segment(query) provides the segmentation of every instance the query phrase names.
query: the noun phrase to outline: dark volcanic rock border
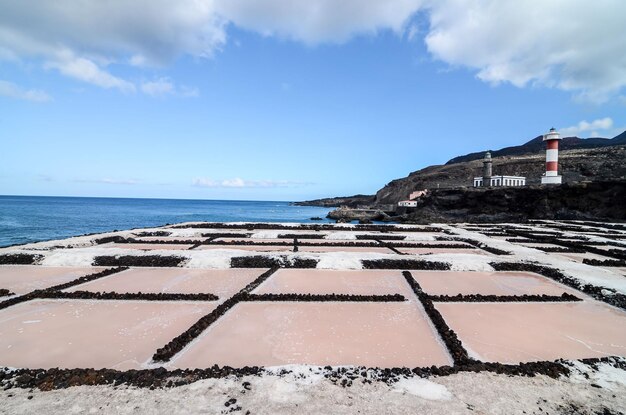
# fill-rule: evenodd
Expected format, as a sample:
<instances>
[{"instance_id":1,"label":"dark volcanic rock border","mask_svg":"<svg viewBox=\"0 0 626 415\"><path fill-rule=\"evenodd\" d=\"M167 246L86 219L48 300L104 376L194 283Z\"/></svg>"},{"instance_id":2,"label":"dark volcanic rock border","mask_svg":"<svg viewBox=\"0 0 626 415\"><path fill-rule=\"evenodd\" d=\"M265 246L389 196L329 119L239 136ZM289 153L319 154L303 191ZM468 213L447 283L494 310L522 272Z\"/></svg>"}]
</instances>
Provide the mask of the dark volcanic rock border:
<instances>
[{"instance_id":1,"label":"dark volcanic rock border","mask_svg":"<svg viewBox=\"0 0 626 415\"><path fill-rule=\"evenodd\" d=\"M280 239L322 239L327 235L323 234L305 234L288 233L284 234L279 234L278 237Z\"/></svg>"},{"instance_id":2,"label":"dark volcanic rock border","mask_svg":"<svg viewBox=\"0 0 626 415\"><path fill-rule=\"evenodd\" d=\"M386 244L390 245L396 248L415 248L450 249L479 249L474 246L466 243L462 244L448 243L444 242L438 243L431 243L431 244L415 241L417 242L394 242Z\"/></svg>"},{"instance_id":3,"label":"dark volcanic rock border","mask_svg":"<svg viewBox=\"0 0 626 415\"><path fill-rule=\"evenodd\" d=\"M614 224L598 222L590 221L580 221L568 220L564 220L561 222L570 223L574 225L593 227L604 228L602 231L605 229L614 230L619 230L626 231L626 224Z\"/></svg>"},{"instance_id":4,"label":"dark volcanic rock border","mask_svg":"<svg viewBox=\"0 0 626 415\"><path fill-rule=\"evenodd\" d=\"M542 295L505 295L501 296L495 295L468 294L446 295L428 295L428 298L433 302L572 302L581 301L583 300L569 293L564 293L560 296Z\"/></svg>"},{"instance_id":5,"label":"dark volcanic rock border","mask_svg":"<svg viewBox=\"0 0 626 415\"><path fill-rule=\"evenodd\" d=\"M123 255L121 256L95 256L93 263L94 266L110 266L143 267L178 267L187 259L179 256L170 256L148 255L143 256Z\"/></svg>"},{"instance_id":6,"label":"dark volcanic rock border","mask_svg":"<svg viewBox=\"0 0 626 415\"><path fill-rule=\"evenodd\" d=\"M110 243L126 243L126 242L128 238L118 235L112 235L114 236L110 236L94 239L93 242L94 243L98 245Z\"/></svg>"},{"instance_id":7,"label":"dark volcanic rock border","mask_svg":"<svg viewBox=\"0 0 626 415\"><path fill-rule=\"evenodd\" d=\"M4 254L0 255L0 265L30 265L34 264L38 261L43 258L43 255L35 254L18 253L14 254Z\"/></svg>"},{"instance_id":8,"label":"dark volcanic rock border","mask_svg":"<svg viewBox=\"0 0 626 415\"><path fill-rule=\"evenodd\" d=\"M88 282L110 275L126 270L128 267L119 267L117 268L111 268L98 272L83 276L69 282L50 287L45 289L32 291L32 292L9 299L0 303L0 310L20 303L39 298L46 298L45 296L70 287Z\"/></svg>"},{"instance_id":9,"label":"dark volcanic rock border","mask_svg":"<svg viewBox=\"0 0 626 415\"><path fill-rule=\"evenodd\" d=\"M516 262L493 262L489 264L497 271L526 271L536 273L578 290L596 299L626 310L626 295L618 293L611 289L594 285L581 283L579 280L565 275L557 269L537 264Z\"/></svg>"},{"instance_id":10,"label":"dark volcanic rock border","mask_svg":"<svg viewBox=\"0 0 626 415\"><path fill-rule=\"evenodd\" d=\"M611 257L622 260L626 260L626 252L618 250L603 250L587 244L583 242L575 241L571 240L567 241L554 237L549 236L537 235L535 233L524 231L517 229L510 228L506 230L510 234L520 237L534 239L533 242L547 243L578 250L583 250L587 252L607 257Z\"/></svg>"},{"instance_id":11,"label":"dark volcanic rock border","mask_svg":"<svg viewBox=\"0 0 626 415\"><path fill-rule=\"evenodd\" d=\"M209 243L205 243L205 245L218 246L257 246L261 247L266 246L276 246L293 247L293 240L277 241L272 241L264 242L244 240L240 240L238 241L210 241Z\"/></svg>"},{"instance_id":12,"label":"dark volcanic rock border","mask_svg":"<svg viewBox=\"0 0 626 415\"><path fill-rule=\"evenodd\" d=\"M472 359L470 359L467 351L464 347L454 331L449 327L440 313L434 306L428 295L424 292L419 284L413 277L409 271L403 271L402 274L424 308L424 309L447 348L452 358L455 365L459 366L476 362Z\"/></svg>"},{"instance_id":13,"label":"dark volcanic rock border","mask_svg":"<svg viewBox=\"0 0 626 415\"><path fill-rule=\"evenodd\" d=\"M75 291L73 292L50 291L38 293L37 298L72 299L114 300L133 300L156 301L216 301L219 299L216 295L208 293L195 293L191 294L171 293L128 293L106 292Z\"/></svg>"},{"instance_id":14,"label":"dark volcanic rock border","mask_svg":"<svg viewBox=\"0 0 626 415\"><path fill-rule=\"evenodd\" d=\"M248 294L271 276L274 272L278 271L278 267L273 267L262 274L236 294L218 306L208 314L202 317L188 329L180 335L173 339L167 344L157 350L153 356L154 362L164 362L168 361L176 354L180 351L229 310L241 301Z\"/></svg>"},{"instance_id":15,"label":"dark volcanic rock border","mask_svg":"<svg viewBox=\"0 0 626 415\"><path fill-rule=\"evenodd\" d=\"M7 289L0 289L0 297L16 295L14 293Z\"/></svg>"},{"instance_id":16,"label":"dark volcanic rock border","mask_svg":"<svg viewBox=\"0 0 626 415\"><path fill-rule=\"evenodd\" d=\"M204 237L213 239L222 238L239 238L243 239L248 238L253 234L249 233L231 233L222 232L218 233L202 233L201 236Z\"/></svg>"},{"instance_id":17,"label":"dark volcanic rock border","mask_svg":"<svg viewBox=\"0 0 626 415\"><path fill-rule=\"evenodd\" d=\"M127 238L119 236L114 236L95 241L99 244L108 243L112 242L120 244L152 244L159 245L157 244L178 245L176 244L184 245L200 243L205 243L206 241L195 239L191 239L185 240L181 239L167 240L143 240L132 238Z\"/></svg>"},{"instance_id":18,"label":"dark volcanic rock border","mask_svg":"<svg viewBox=\"0 0 626 415\"><path fill-rule=\"evenodd\" d=\"M291 293L287 294L277 294L269 293L267 294L249 294L243 297L241 301L255 301L298 302L402 302L407 301L405 297L399 294L377 295L365 295L343 294L295 294Z\"/></svg>"},{"instance_id":19,"label":"dark volcanic rock border","mask_svg":"<svg viewBox=\"0 0 626 415\"><path fill-rule=\"evenodd\" d=\"M246 366L239 368L214 366L203 369L178 369L169 371L163 368L121 371L110 369L16 369L0 368L0 386L5 390L14 388L37 389L44 391L57 390L75 386L120 386L124 385L142 388L171 388L190 384L203 379L216 379L229 377L260 376L266 373L264 367L254 366ZM522 376L533 377L537 375L543 375L556 379L570 374L571 364L566 360L521 363L516 365L477 362L461 366L453 366L370 368L362 366L346 367L324 367L324 377L338 386L349 387L356 381L366 383L381 382L392 384L406 377L418 376L424 378L432 376L446 376L466 372L476 373L487 372L512 376ZM626 362L623 358L613 356L600 358L582 359L576 360L597 369L598 364L603 363L622 370L626 370ZM277 374L283 376L292 372L287 368Z\"/></svg>"},{"instance_id":20,"label":"dark volcanic rock border","mask_svg":"<svg viewBox=\"0 0 626 415\"><path fill-rule=\"evenodd\" d=\"M626 267L626 260L605 260L589 259L585 258L584 260L583 258L583 263L587 265L607 267Z\"/></svg>"},{"instance_id":21,"label":"dark volcanic rock border","mask_svg":"<svg viewBox=\"0 0 626 415\"><path fill-rule=\"evenodd\" d=\"M530 247L532 248L540 250L544 252L553 253L585 253L586 251L582 249L578 248L559 247L543 246L539 246L535 247Z\"/></svg>"},{"instance_id":22,"label":"dark volcanic rock border","mask_svg":"<svg viewBox=\"0 0 626 415\"><path fill-rule=\"evenodd\" d=\"M377 235L373 234L369 234L363 235L357 234L355 236L357 240L386 240L391 241L402 240L406 239L406 235L380 234Z\"/></svg>"},{"instance_id":23,"label":"dark volcanic rock border","mask_svg":"<svg viewBox=\"0 0 626 415\"><path fill-rule=\"evenodd\" d=\"M135 233L134 235L138 237L167 237L172 235L172 232L164 231L156 231L148 232L144 231L144 232Z\"/></svg>"},{"instance_id":24,"label":"dark volcanic rock border","mask_svg":"<svg viewBox=\"0 0 626 415\"><path fill-rule=\"evenodd\" d=\"M330 239L329 242L312 243L310 242L303 242L298 239L298 246L323 247L361 247L365 248L370 247L380 247L381 245L376 242L333 242Z\"/></svg>"},{"instance_id":25,"label":"dark volcanic rock border","mask_svg":"<svg viewBox=\"0 0 626 415\"><path fill-rule=\"evenodd\" d=\"M259 255L249 256L235 257L231 258L231 268L270 268L274 267L291 268L316 268L318 261L314 259L304 258L293 258L293 260L289 260L286 256L270 257Z\"/></svg>"},{"instance_id":26,"label":"dark volcanic rock border","mask_svg":"<svg viewBox=\"0 0 626 415\"><path fill-rule=\"evenodd\" d=\"M243 229L251 231L256 230L284 230L288 231L301 230L309 230L313 231L328 230L344 230L367 231L380 232L384 233L389 232L424 232L447 233L447 230L438 227L430 226L401 227L393 225L357 225L349 227L345 227L328 224L302 224L298 226L288 226L281 224L255 223L234 224L222 223L202 223L198 224L176 225L171 228L178 229L192 228L197 229Z\"/></svg>"},{"instance_id":27,"label":"dark volcanic rock border","mask_svg":"<svg viewBox=\"0 0 626 415\"><path fill-rule=\"evenodd\" d=\"M420 270L450 270L450 264L442 262L408 259L375 259L373 260L361 260L364 269L390 269L397 270L401 269Z\"/></svg>"},{"instance_id":28,"label":"dark volcanic rock border","mask_svg":"<svg viewBox=\"0 0 626 415\"><path fill-rule=\"evenodd\" d=\"M497 255L511 255L511 252L506 251L496 248L490 246L486 244L476 240L468 238L456 237L436 237L437 240L444 241L451 241L464 242L476 248L478 248L490 253Z\"/></svg>"}]
</instances>

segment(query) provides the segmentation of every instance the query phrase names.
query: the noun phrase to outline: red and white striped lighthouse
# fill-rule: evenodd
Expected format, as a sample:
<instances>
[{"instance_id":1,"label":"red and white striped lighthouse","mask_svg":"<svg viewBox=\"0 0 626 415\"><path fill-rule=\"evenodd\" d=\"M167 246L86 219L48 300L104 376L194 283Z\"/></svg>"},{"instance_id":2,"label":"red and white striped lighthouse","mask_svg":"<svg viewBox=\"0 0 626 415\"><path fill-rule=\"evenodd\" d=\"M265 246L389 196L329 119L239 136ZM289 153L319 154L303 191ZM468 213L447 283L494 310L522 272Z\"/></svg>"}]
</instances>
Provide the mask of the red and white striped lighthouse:
<instances>
[{"instance_id":1,"label":"red and white striped lighthouse","mask_svg":"<svg viewBox=\"0 0 626 415\"><path fill-rule=\"evenodd\" d=\"M560 134L552 127L549 132L543 136L543 141L545 141L547 146L546 151L546 172L541 180L542 184L562 184L562 176L558 175L558 144L561 139Z\"/></svg>"}]
</instances>

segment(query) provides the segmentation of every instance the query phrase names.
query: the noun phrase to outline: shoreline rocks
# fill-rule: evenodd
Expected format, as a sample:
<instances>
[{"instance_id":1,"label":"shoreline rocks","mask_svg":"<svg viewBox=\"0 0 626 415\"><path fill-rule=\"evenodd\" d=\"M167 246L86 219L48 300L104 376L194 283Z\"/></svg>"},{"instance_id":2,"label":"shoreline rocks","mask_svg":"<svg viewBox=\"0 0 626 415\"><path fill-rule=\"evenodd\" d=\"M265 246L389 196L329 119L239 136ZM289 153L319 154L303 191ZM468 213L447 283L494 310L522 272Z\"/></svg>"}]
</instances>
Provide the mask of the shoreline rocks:
<instances>
[{"instance_id":1,"label":"shoreline rocks","mask_svg":"<svg viewBox=\"0 0 626 415\"><path fill-rule=\"evenodd\" d=\"M363 223L371 223L371 221L386 221L389 219L389 215L380 209L357 209L343 206L328 213L327 218L343 222L344 223L356 220Z\"/></svg>"}]
</instances>

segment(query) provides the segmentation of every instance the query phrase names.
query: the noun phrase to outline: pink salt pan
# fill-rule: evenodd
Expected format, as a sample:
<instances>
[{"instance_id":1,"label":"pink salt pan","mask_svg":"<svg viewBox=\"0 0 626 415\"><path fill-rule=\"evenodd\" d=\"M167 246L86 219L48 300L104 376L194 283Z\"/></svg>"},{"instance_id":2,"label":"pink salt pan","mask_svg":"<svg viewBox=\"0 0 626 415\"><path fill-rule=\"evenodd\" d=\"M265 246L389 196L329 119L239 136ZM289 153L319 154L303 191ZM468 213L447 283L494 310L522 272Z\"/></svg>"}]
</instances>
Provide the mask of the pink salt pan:
<instances>
[{"instance_id":1,"label":"pink salt pan","mask_svg":"<svg viewBox=\"0 0 626 415\"><path fill-rule=\"evenodd\" d=\"M408 298L415 296L400 271L386 270L339 270L299 269L280 269L254 291L255 294L278 293L325 294L346 294L369 295L401 294Z\"/></svg>"},{"instance_id":2,"label":"pink salt pan","mask_svg":"<svg viewBox=\"0 0 626 415\"><path fill-rule=\"evenodd\" d=\"M314 252L318 253L331 252L353 252L376 253L380 253L393 254L394 252L387 248L383 247L364 247L344 246L346 247L332 246L314 247L308 246L299 246L298 249L299 252Z\"/></svg>"},{"instance_id":3,"label":"pink salt pan","mask_svg":"<svg viewBox=\"0 0 626 415\"><path fill-rule=\"evenodd\" d=\"M208 238L201 237L195 236L191 237L162 237L154 236L152 237L134 237L135 240L142 241L163 241L170 242L183 241L187 241L191 240L195 242L205 242Z\"/></svg>"},{"instance_id":4,"label":"pink salt pan","mask_svg":"<svg viewBox=\"0 0 626 415\"><path fill-rule=\"evenodd\" d=\"M272 242L276 243L277 242L287 244L292 244L294 239L290 238L284 239L272 238L218 238L214 241L221 242L227 242L231 243L235 242L244 243L265 243Z\"/></svg>"},{"instance_id":5,"label":"pink salt pan","mask_svg":"<svg viewBox=\"0 0 626 415\"><path fill-rule=\"evenodd\" d=\"M606 251L612 250L623 251L621 252L626 251L626 248L620 246L610 245L599 245L595 248Z\"/></svg>"},{"instance_id":6,"label":"pink salt pan","mask_svg":"<svg viewBox=\"0 0 626 415\"><path fill-rule=\"evenodd\" d=\"M214 250L218 249L227 250L241 250L245 251L266 252L278 251L287 252L293 252L293 246L289 245L285 246L271 245L262 246L264 245L203 245L195 249L198 250Z\"/></svg>"},{"instance_id":7,"label":"pink salt pan","mask_svg":"<svg viewBox=\"0 0 626 415\"><path fill-rule=\"evenodd\" d=\"M7 289L17 294L24 294L38 289L42 289L69 282L83 276L103 270L105 268L95 267L53 267L22 265L4 265L0 267L0 288Z\"/></svg>"},{"instance_id":8,"label":"pink salt pan","mask_svg":"<svg viewBox=\"0 0 626 415\"><path fill-rule=\"evenodd\" d=\"M100 247L107 248L120 248L125 249L148 250L187 250L192 247L192 245L182 244L154 244L148 243L144 244L136 243L124 243L120 244L116 243L100 245Z\"/></svg>"},{"instance_id":9,"label":"pink salt pan","mask_svg":"<svg viewBox=\"0 0 626 415\"><path fill-rule=\"evenodd\" d=\"M607 257L600 255L592 253L553 253L549 255L555 255L569 259L578 262L582 263L584 259L594 259L602 261L612 259L614 258Z\"/></svg>"},{"instance_id":10,"label":"pink salt pan","mask_svg":"<svg viewBox=\"0 0 626 415\"><path fill-rule=\"evenodd\" d=\"M485 272L451 271L412 271L410 272L426 293L433 295L477 294L488 295L507 295L542 294L558 296L565 292L573 294L581 298L584 294L559 284L537 274L526 272Z\"/></svg>"},{"instance_id":11,"label":"pink salt pan","mask_svg":"<svg viewBox=\"0 0 626 415\"><path fill-rule=\"evenodd\" d=\"M563 248L560 246L555 244L536 242L524 242L520 243L516 243L519 245L531 248L544 247L559 248Z\"/></svg>"},{"instance_id":12,"label":"pink salt pan","mask_svg":"<svg viewBox=\"0 0 626 415\"><path fill-rule=\"evenodd\" d=\"M319 238L321 239L298 239L299 244L300 243L313 244L326 244L336 242L344 243L348 241L341 241L324 239ZM353 239L351 242L355 242Z\"/></svg>"},{"instance_id":13,"label":"pink salt pan","mask_svg":"<svg viewBox=\"0 0 626 415\"><path fill-rule=\"evenodd\" d=\"M419 255L430 254L469 254L486 255L490 255L489 253L480 249L470 248L429 248L396 248L401 252L407 254Z\"/></svg>"},{"instance_id":14,"label":"pink salt pan","mask_svg":"<svg viewBox=\"0 0 626 415\"><path fill-rule=\"evenodd\" d=\"M398 241L383 241L388 242L392 244L395 242L403 244L410 244L431 245L435 245L448 244L458 246L463 248L454 248L459 249L465 248L470 249L475 249L473 246L462 242L454 241L441 241L419 240L402 240Z\"/></svg>"},{"instance_id":15,"label":"pink salt pan","mask_svg":"<svg viewBox=\"0 0 626 415\"><path fill-rule=\"evenodd\" d=\"M436 307L441 313L451 329L457 333L464 346L473 355L483 361L509 363L562 359L574 359L600 357L613 355L626 356L626 313L594 301L585 301L577 303L435 303Z\"/></svg>"},{"instance_id":16,"label":"pink salt pan","mask_svg":"<svg viewBox=\"0 0 626 415\"><path fill-rule=\"evenodd\" d=\"M450 358L415 302L391 303L364 302L360 303L319 302L312 303L295 302L240 303L208 329L202 336L172 362L171 366L179 368L204 368L214 364L238 367L249 365L263 365L267 366L291 364L334 365L357 365L387 367L402 366L410 367L451 364Z\"/></svg>"},{"instance_id":17,"label":"pink salt pan","mask_svg":"<svg viewBox=\"0 0 626 415\"><path fill-rule=\"evenodd\" d=\"M266 269L227 269L221 270L203 269L167 268L134 268L84 284L73 287L65 291L111 292L124 293L134 293L138 292L149 293L211 293L217 295L221 301L226 299L235 294L263 273Z\"/></svg>"},{"instance_id":18,"label":"pink salt pan","mask_svg":"<svg viewBox=\"0 0 626 415\"><path fill-rule=\"evenodd\" d=\"M156 350L184 331L200 318L213 310L217 303L197 302L168 302L61 300L36 300L16 305L0 311L0 366L35 368L110 368L122 370L138 369L149 360Z\"/></svg>"}]
</instances>

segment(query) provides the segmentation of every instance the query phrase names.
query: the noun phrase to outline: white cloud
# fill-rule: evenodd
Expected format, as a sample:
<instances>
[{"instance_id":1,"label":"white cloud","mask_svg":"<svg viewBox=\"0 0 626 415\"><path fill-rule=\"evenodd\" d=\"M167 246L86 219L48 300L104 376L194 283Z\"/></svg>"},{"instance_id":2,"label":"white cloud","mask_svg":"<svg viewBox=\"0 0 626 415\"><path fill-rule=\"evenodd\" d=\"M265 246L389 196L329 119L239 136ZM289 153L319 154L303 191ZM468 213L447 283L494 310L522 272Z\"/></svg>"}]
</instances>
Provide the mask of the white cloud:
<instances>
[{"instance_id":1,"label":"white cloud","mask_svg":"<svg viewBox=\"0 0 626 415\"><path fill-rule=\"evenodd\" d=\"M399 33L403 32L410 17L420 9L425 0L341 0L310 0L306 1L276 0L255 1L245 0L220 0L215 3L217 12L226 19L238 26L269 36L273 35L311 44L326 42L341 43L358 34L374 34L381 30L391 30Z\"/></svg>"},{"instance_id":2,"label":"white cloud","mask_svg":"<svg viewBox=\"0 0 626 415\"><path fill-rule=\"evenodd\" d=\"M626 2L622 0L526 0L522 2L510 0L311 0L298 2L291 0L181 0L174 2L167 0L86 0L80 1L0 0L0 60L40 59L64 74L99 86L129 91L136 87L108 70L111 63L137 67L165 65L182 55L210 57L226 43L228 23L258 33L310 44L345 42L358 35L374 35L382 31L392 31L408 41L423 38L432 56L454 67L466 67L476 71L478 78L489 83L510 83L519 87L542 86L569 91L582 99L600 102L620 93L626 85L626 38L623 34L623 23L626 19ZM430 25L416 26L416 15L421 12ZM59 58L69 53L72 59ZM145 87L153 91L158 85Z\"/></svg>"},{"instance_id":3,"label":"white cloud","mask_svg":"<svg viewBox=\"0 0 626 415\"><path fill-rule=\"evenodd\" d=\"M44 67L58 69L62 74L106 89L115 88L123 92L134 92L135 88L134 84L120 78L116 77L102 69L95 63L89 59L73 56L72 52L64 52L59 55L58 59L46 63Z\"/></svg>"},{"instance_id":4,"label":"white cloud","mask_svg":"<svg viewBox=\"0 0 626 415\"><path fill-rule=\"evenodd\" d=\"M214 11L214 0L181 0L173 2L168 0L110 0L106 1L94 0L57 0L50 2L35 0L0 0L0 60L14 61L27 60L43 61L45 67L57 69L64 75L105 88L114 88L127 92L135 90L135 85L107 71L105 67L112 63L116 63L136 66L163 65L184 54L200 57L209 57L226 42L224 22Z\"/></svg>"},{"instance_id":5,"label":"white cloud","mask_svg":"<svg viewBox=\"0 0 626 415\"><path fill-rule=\"evenodd\" d=\"M311 183L285 180L246 180L239 178L216 180L209 178L194 178L191 185L198 187L217 188L265 188L288 187L298 187L312 184Z\"/></svg>"},{"instance_id":6,"label":"white cloud","mask_svg":"<svg viewBox=\"0 0 626 415\"><path fill-rule=\"evenodd\" d=\"M166 78L160 78L154 81L144 82L141 85L141 91L149 95L156 96L161 96L170 94L174 94L175 89L174 85Z\"/></svg>"},{"instance_id":7,"label":"white cloud","mask_svg":"<svg viewBox=\"0 0 626 415\"><path fill-rule=\"evenodd\" d=\"M35 102L41 103L42 102L46 102L51 100L51 97L46 93L44 91L32 89L24 89L13 83L8 81L0 80L0 96L5 96L11 98Z\"/></svg>"},{"instance_id":8,"label":"white cloud","mask_svg":"<svg viewBox=\"0 0 626 415\"><path fill-rule=\"evenodd\" d=\"M186 98L196 97L199 96L199 91L195 88L184 86L177 86L168 78L164 77L151 81L142 82L140 87L142 92L153 97L160 97L168 95L174 95Z\"/></svg>"},{"instance_id":9,"label":"white cloud","mask_svg":"<svg viewBox=\"0 0 626 415\"><path fill-rule=\"evenodd\" d=\"M577 125L564 128L560 130L561 135L565 137L572 136L578 136L582 133L592 132L590 134L591 137L599 137L600 135L598 131L601 130L605 131L610 130L613 126L613 121L609 116L604 118L595 120L590 122L584 121L580 121Z\"/></svg>"},{"instance_id":10,"label":"white cloud","mask_svg":"<svg viewBox=\"0 0 626 415\"><path fill-rule=\"evenodd\" d=\"M429 51L437 58L450 64L469 67L478 71L478 78L494 84L505 82L521 87L531 84L547 86L573 92L583 99L602 102L626 85L626 38L622 24L626 18L626 3L622 0L526 0L522 2L501 0L442 0L432 3L429 9L431 28L425 39Z\"/></svg>"},{"instance_id":11,"label":"white cloud","mask_svg":"<svg viewBox=\"0 0 626 415\"><path fill-rule=\"evenodd\" d=\"M56 0L48 3L38 0L0 0L0 46L20 56L53 56L63 50L70 50L79 56L99 56L117 60L135 59L135 63L165 63L182 54L190 54L196 56L209 56L225 42L224 22L215 13L214 0L181 0L174 2L167 0L110 0L106 1L94 0Z\"/></svg>"}]
</instances>

